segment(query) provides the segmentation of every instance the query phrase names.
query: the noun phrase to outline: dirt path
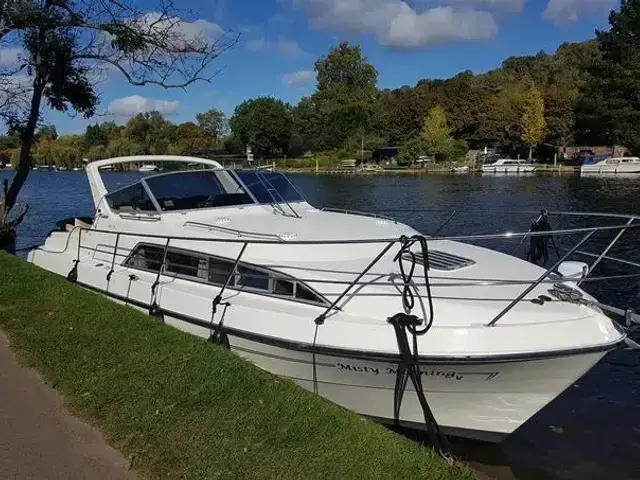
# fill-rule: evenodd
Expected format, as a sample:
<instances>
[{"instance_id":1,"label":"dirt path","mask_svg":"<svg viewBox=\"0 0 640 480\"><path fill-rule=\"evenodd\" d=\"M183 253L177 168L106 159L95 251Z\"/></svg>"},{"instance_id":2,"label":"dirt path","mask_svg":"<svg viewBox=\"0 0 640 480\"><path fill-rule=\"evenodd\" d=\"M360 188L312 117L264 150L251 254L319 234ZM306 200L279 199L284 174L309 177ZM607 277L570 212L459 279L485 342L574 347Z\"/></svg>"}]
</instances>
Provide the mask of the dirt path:
<instances>
[{"instance_id":1,"label":"dirt path","mask_svg":"<svg viewBox=\"0 0 640 480\"><path fill-rule=\"evenodd\" d=\"M38 373L19 364L8 344L6 336L0 330L0 479L20 478L75 479L132 479L136 476L128 470L129 463L121 454L106 443L100 432L71 415L64 407L62 397L51 388L44 384Z\"/></svg>"}]
</instances>

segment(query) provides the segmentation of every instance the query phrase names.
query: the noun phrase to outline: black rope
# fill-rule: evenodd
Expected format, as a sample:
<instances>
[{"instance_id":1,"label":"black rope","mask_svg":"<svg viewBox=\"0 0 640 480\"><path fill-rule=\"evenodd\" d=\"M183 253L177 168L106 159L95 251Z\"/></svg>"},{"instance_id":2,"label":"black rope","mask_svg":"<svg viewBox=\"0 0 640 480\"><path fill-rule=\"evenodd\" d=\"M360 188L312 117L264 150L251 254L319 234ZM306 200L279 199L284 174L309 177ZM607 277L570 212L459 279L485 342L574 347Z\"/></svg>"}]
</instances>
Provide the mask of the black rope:
<instances>
[{"instance_id":1,"label":"black rope","mask_svg":"<svg viewBox=\"0 0 640 480\"><path fill-rule=\"evenodd\" d=\"M402 299L404 311L388 318L388 322L394 327L400 355L394 391L394 421L399 424L401 405L409 378L416 392L424 417L426 430L430 441L442 457L451 461L450 448L447 438L441 430L426 399L422 383L419 361L418 337L425 335L433 325L434 311L428 272L429 267L427 242L424 236L417 235L409 238L403 235L400 240L401 247L394 260L398 262L404 285L402 292ZM428 311L425 318L421 319L410 313L415 305L415 300L412 282L418 256L411 248L415 243L419 244L425 280ZM404 261L410 261L408 272L404 265ZM408 339L411 334L411 345Z\"/></svg>"},{"instance_id":2,"label":"black rope","mask_svg":"<svg viewBox=\"0 0 640 480\"><path fill-rule=\"evenodd\" d=\"M543 235L541 236L534 236L530 237L530 247L526 257L526 260L532 263L537 264L541 261L540 265L543 266L547 264L549 257L549 241L553 246L559 259L560 257L559 251L552 235ZM542 210L538 219L534 220L530 228L530 232L538 232L551 231L553 230L548 219L548 213L546 210Z\"/></svg>"}]
</instances>

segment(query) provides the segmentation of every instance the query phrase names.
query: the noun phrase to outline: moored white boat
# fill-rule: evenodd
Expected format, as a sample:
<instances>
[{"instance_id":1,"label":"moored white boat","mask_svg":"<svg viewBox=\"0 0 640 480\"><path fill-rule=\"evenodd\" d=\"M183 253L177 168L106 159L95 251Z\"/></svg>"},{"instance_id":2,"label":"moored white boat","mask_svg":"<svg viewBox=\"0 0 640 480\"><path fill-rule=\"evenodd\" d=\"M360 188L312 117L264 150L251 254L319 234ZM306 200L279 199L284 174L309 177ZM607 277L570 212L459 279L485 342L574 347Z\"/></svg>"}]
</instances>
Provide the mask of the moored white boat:
<instances>
[{"instance_id":1,"label":"moored white boat","mask_svg":"<svg viewBox=\"0 0 640 480\"><path fill-rule=\"evenodd\" d=\"M96 161L86 167L96 211L95 218L63 220L40 248L30 251L29 261L106 295L162 317L166 323L208 339L214 334L235 352L274 374L290 379L344 407L385 422L394 422L393 402L400 356L396 337L386 318L403 311L400 293L405 286L396 256L401 250L401 236L419 235L415 229L390 219L354 213L319 210L310 205L283 175L276 172L223 170L215 161L180 157L144 157L150 161L196 162L214 169L181 171L149 177L115 192L107 193L99 169L141 159L136 157ZM427 236L428 251L412 247L418 267L409 288L416 297L415 315L427 316L433 304L433 327L419 339L419 360L426 396L438 422L447 432L494 441L514 431L625 339L625 335L574 282L569 289L573 299L562 298L561 277L554 273L551 284L542 282L551 272L524 260L466 243ZM424 414L409 386L399 413L399 422L419 427ZM423 254L429 262L429 279L422 273ZM550 286L559 297L550 296ZM212 308L212 299L221 298Z\"/></svg>"},{"instance_id":2,"label":"moored white boat","mask_svg":"<svg viewBox=\"0 0 640 480\"><path fill-rule=\"evenodd\" d=\"M145 164L140 167L138 171L141 172L158 172L161 170L160 169L157 165L151 164Z\"/></svg>"},{"instance_id":3,"label":"moored white boat","mask_svg":"<svg viewBox=\"0 0 640 480\"><path fill-rule=\"evenodd\" d=\"M499 159L492 163L482 165L482 171L486 173L527 173L536 171L536 165L528 163L524 160L510 159Z\"/></svg>"},{"instance_id":4,"label":"moored white boat","mask_svg":"<svg viewBox=\"0 0 640 480\"><path fill-rule=\"evenodd\" d=\"M636 157L610 157L598 161L592 157L587 157L580 170L581 174L625 174L640 173L640 158Z\"/></svg>"}]
</instances>

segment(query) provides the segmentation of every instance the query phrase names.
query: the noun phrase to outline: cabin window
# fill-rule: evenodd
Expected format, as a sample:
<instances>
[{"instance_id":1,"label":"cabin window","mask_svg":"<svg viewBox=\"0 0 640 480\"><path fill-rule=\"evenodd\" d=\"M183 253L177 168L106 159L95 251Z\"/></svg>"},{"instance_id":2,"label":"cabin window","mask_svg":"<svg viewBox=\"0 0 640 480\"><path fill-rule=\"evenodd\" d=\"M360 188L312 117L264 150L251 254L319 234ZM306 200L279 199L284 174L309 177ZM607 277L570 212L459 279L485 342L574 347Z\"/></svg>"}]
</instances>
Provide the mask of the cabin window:
<instances>
[{"instance_id":1,"label":"cabin window","mask_svg":"<svg viewBox=\"0 0 640 480\"><path fill-rule=\"evenodd\" d=\"M323 303L321 298L313 292L308 288L302 284L298 283L296 286L296 298L309 302L316 303Z\"/></svg>"},{"instance_id":2,"label":"cabin window","mask_svg":"<svg viewBox=\"0 0 640 480\"><path fill-rule=\"evenodd\" d=\"M125 265L137 268L156 272L159 271L162 264L164 249L161 247L149 245L144 245L137 247L133 254L125 260Z\"/></svg>"},{"instance_id":3,"label":"cabin window","mask_svg":"<svg viewBox=\"0 0 640 480\"><path fill-rule=\"evenodd\" d=\"M270 276L268 272L241 266L237 269L239 274L236 279L236 286L247 287L252 289L268 291L270 290Z\"/></svg>"},{"instance_id":4,"label":"cabin window","mask_svg":"<svg viewBox=\"0 0 640 480\"><path fill-rule=\"evenodd\" d=\"M293 297L294 295L295 284L291 281L283 279L274 279L274 294L278 295L285 296Z\"/></svg>"},{"instance_id":5,"label":"cabin window","mask_svg":"<svg viewBox=\"0 0 640 480\"><path fill-rule=\"evenodd\" d=\"M242 264L238 265L237 273L232 276L235 262L230 260L207 256L170 248L168 248L163 270L169 275L174 274L183 278L223 286L227 280L231 276L228 287L243 290L254 291L258 293L299 300L308 303L323 305L328 304L322 297L300 282L294 279L275 272ZM141 244L136 247L133 252L126 260L124 264L130 267L154 272L158 272L163 262L164 246Z\"/></svg>"},{"instance_id":6,"label":"cabin window","mask_svg":"<svg viewBox=\"0 0 640 480\"><path fill-rule=\"evenodd\" d=\"M233 272L234 263L227 261L215 258L210 258L208 268L208 282L216 284L224 285L231 274L232 270ZM234 284L234 279L232 278L230 282L230 286Z\"/></svg>"},{"instance_id":7,"label":"cabin window","mask_svg":"<svg viewBox=\"0 0 640 480\"><path fill-rule=\"evenodd\" d=\"M145 189L140 182L107 195L106 198L108 204L111 209L122 212L149 211L156 211L154 206Z\"/></svg>"},{"instance_id":8,"label":"cabin window","mask_svg":"<svg viewBox=\"0 0 640 480\"><path fill-rule=\"evenodd\" d=\"M169 249L166 256L165 269L168 272L186 276L202 278L199 274L200 264L200 258L196 256L180 253Z\"/></svg>"}]
</instances>

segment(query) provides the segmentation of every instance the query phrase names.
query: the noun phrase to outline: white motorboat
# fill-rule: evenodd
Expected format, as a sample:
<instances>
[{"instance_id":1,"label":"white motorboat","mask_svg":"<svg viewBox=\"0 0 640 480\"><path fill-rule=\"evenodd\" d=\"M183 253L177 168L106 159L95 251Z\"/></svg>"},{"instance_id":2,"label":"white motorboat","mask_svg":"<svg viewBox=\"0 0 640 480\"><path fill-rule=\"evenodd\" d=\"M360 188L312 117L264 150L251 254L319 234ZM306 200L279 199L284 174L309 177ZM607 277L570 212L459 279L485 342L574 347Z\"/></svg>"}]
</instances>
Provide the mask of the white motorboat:
<instances>
[{"instance_id":1,"label":"white motorboat","mask_svg":"<svg viewBox=\"0 0 640 480\"><path fill-rule=\"evenodd\" d=\"M161 318L168 324L207 339L213 339L262 368L290 380L346 408L383 422L420 427L425 419L414 388L409 385L397 413L394 409L400 358L398 340L388 318L399 312L412 312L427 322L433 312L432 327L417 339L424 392L437 421L446 433L495 441L511 433L573 383L626 338L624 330L603 313L603 307L578 287L585 264L557 263L564 275L512 256L443 237L421 237L415 229L388 218L342 211L320 210L309 204L282 173L251 170L225 170L215 161L185 157L159 156L144 158L149 161L196 162L204 168L150 176L120 190L108 193L99 173L102 167L141 160L135 156L91 162L86 169L96 210L95 218L61 220L42 246L29 252L27 260L120 302L125 302ZM399 262L409 262L417 267L413 278L404 278ZM403 294L413 293L415 309L404 311ZM620 228L633 228L631 221Z\"/></svg>"},{"instance_id":2,"label":"white motorboat","mask_svg":"<svg viewBox=\"0 0 640 480\"><path fill-rule=\"evenodd\" d=\"M452 170L453 173L458 173L462 174L469 173L470 169L470 167L468 166L456 166L458 167L453 167Z\"/></svg>"},{"instance_id":3,"label":"white motorboat","mask_svg":"<svg viewBox=\"0 0 640 480\"><path fill-rule=\"evenodd\" d=\"M603 159L599 161L593 157L586 157L585 161L580 170L581 174L621 174L640 173L640 158L636 157L611 157Z\"/></svg>"},{"instance_id":4,"label":"white motorboat","mask_svg":"<svg viewBox=\"0 0 640 480\"><path fill-rule=\"evenodd\" d=\"M140 167L138 171L141 172L158 172L161 170L160 169L157 165L151 164L145 164Z\"/></svg>"},{"instance_id":5,"label":"white motorboat","mask_svg":"<svg viewBox=\"0 0 640 480\"><path fill-rule=\"evenodd\" d=\"M486 173L527 173L536 171L536 165L528 163L524 160L512 159L499 159L492 163L482 165L482 171Z\"/></svg>"}]
</instances>

